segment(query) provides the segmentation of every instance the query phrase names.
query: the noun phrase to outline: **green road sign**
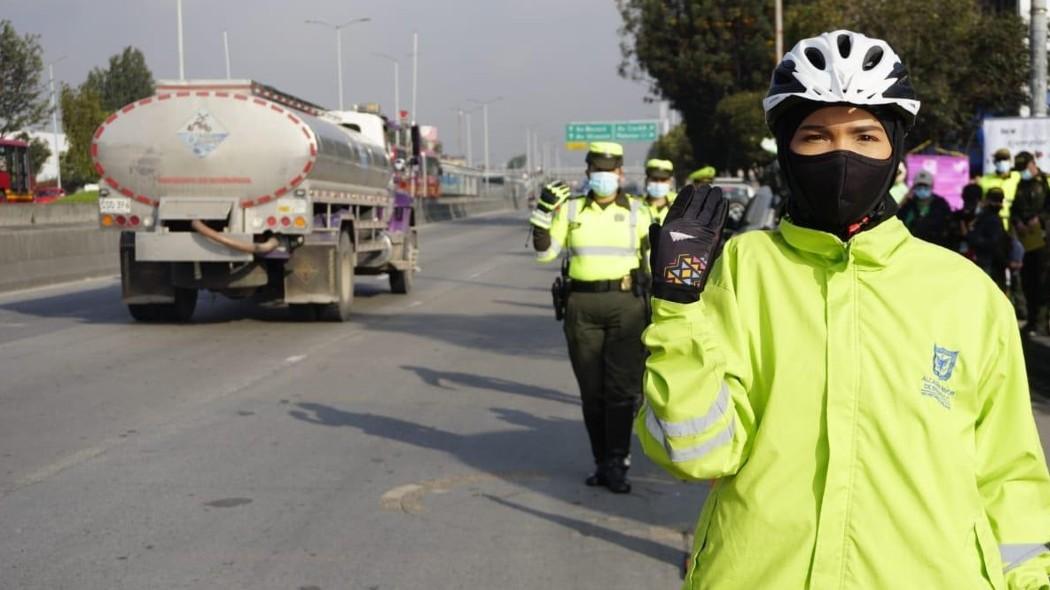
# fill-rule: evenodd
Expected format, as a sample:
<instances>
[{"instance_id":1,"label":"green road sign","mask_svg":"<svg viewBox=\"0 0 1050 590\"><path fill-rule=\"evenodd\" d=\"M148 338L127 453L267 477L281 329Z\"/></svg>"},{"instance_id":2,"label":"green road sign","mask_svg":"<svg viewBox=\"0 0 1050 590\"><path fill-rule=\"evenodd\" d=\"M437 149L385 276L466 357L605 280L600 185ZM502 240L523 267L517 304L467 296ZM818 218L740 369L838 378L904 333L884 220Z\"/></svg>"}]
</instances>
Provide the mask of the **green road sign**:
<instances>
[{"instance_id":1,"label":"green road sign","mask_svg":"<svg viewBox=\"0 0 1050 590\"><path fill-rule=\"evenodd\" d=\"M658 122L654 120L639 120L636 121L602 122L570 123L566 125L565 138L566 143L601 141L643 141L648 142L655 141L658 137Z\"/></svg>"}]
</instances>

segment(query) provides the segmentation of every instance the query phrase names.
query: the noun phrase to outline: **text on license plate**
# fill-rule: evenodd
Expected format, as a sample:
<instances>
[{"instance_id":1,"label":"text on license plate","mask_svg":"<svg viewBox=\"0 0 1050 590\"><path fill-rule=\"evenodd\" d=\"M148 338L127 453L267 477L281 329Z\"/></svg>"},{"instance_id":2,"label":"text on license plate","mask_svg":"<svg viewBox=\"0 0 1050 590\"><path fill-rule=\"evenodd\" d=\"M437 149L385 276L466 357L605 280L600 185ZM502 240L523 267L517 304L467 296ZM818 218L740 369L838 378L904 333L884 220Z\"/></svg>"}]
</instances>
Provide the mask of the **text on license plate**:
<instances>
[{"instance_id":1,"label":"text on license plate","mask_svg":"<svg viewBox=\"0 0 1050 590\"><path fill-rule=\"evenodd\" d=\"M99 209L101 213L127 214L131 212L131 204L130 199L120 198L101 198L99 201Z\"/></svg>"}]
</instances>

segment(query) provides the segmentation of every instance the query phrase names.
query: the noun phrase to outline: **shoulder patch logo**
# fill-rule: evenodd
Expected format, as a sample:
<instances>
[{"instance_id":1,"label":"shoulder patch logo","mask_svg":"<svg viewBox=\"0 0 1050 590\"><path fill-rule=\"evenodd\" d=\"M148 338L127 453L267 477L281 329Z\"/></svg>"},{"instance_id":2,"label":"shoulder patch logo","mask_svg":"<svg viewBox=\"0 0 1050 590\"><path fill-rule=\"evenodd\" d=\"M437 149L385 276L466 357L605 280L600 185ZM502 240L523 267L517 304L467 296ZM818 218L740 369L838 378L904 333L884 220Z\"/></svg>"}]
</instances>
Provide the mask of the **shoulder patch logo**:
<instances>
[{"instance_id":1,"label":"shoulder patch logo","mask_svg":"<svg viewBox=\"0 0 1050 590\"><path fill-rule=\"evenodd\" d=\"M948 381L951 377L958 359L959 351L953 351L939 346L935 344L933 356L933 372L936 377L942 381Z\"/></svg>"}]
</instances>

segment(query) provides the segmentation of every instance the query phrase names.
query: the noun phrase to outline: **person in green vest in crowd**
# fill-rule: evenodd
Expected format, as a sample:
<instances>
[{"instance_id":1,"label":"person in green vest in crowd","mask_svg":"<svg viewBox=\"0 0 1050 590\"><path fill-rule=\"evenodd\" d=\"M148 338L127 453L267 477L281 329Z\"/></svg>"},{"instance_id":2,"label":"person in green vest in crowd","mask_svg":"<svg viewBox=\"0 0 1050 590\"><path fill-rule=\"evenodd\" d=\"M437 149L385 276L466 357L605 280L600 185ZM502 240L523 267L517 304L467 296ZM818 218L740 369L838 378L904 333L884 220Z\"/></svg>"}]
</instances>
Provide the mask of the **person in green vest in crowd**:
<instances>
[{"instance_id":1,"label":"person in green vest in crowd","mask_svg":"<svg viewBox=\"0 0 1050 590\"><path fill-rule=\"evenodd\" d=\"M656 159L650 159L646 164L646 196L653 221L657 223L662 223L665 216L676 195L672 189L673 177L673 164L670 160Z\"/></svg>"},{"instance_id":2,"label":"person in green vest in crowd","mask_svg":"<svg viewBox=\"0 0 1050 590\"><path fill-rule=\"evenodd\" d=\"M1004 147L995 151L993 155L993 170L983 175L978 181L985 195L990 188L1000 188L1003 192L1004 200L1000 214L1005 228L1009 231L1010 227L1009 223L1011 207L1015 197L1017 186L1021 178L1020 173L1014 170L1010 151Z\"/></svg>"},{"instance_id":3,"label":"person in green vest in crowd","mask_svg":"<svg viewBox=\"0 0 1050 590\"><path fill-rule=\"evenodd\" d=\"M1020 151L1015 155L1014 168L1020 175L1011 212L1011 225L1024 249L1023 265L1020 271L1026 306L1026 333L1047 335L1047 319L1044 314L1047 297L1043 290L1047 261L1046 257L1047 247L1046 235L1048 195L1050 188L1047 177L1039 168L1033 154L1026 151Z\"/></svg>"},{"instance_id":4,"label":"person in green vest in crowd","mask_svg":"<svg viewBox=\"0 0 1050 590\"><path fill-rule=\"evenodd\" d=\"M717 172L713 166L705 165L690 174L687 179L689 182L697 186L704 184L710 184L716 176Z\"/></svg>"}]
</instances>

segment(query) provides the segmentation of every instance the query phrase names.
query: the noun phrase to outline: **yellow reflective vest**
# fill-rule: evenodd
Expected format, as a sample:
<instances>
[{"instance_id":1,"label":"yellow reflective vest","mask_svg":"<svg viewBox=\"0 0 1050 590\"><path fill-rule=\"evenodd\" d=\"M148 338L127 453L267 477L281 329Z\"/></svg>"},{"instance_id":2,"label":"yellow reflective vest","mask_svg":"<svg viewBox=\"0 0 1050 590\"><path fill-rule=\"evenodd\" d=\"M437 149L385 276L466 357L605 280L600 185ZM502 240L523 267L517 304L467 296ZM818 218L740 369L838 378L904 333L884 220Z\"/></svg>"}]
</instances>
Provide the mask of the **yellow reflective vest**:
<instances>
[{"instance_id":1,"label":"yellow reflective vest","mask_svg":"<svg viewBox=\"0 0 1050 590\"><path fill-rule=\"evenodd\" d=\"M1004 178L994 173L984 175L978 179L978 183L985 195L990 188L1002 188L1004 195L1003 205L1000 211L1004 226L1008 231L1011 229L1009 223L1011 207L1016 195L1017 188L1020 181L1020 173L1016 171L1011 171L1008 176Z\"/></svg>"},{"instance_id":2,"label":"yellow reflective vest","mask_svg":"<svg viewBox=\"0 0 1050 590\"><path fill-rule=\"evenodd\" d=\"M538 253L537 260L542 263L550 262L558 258L563 252L567 252L571 258L569 273L570 278L582 281L592 281L620 279L645 263L646 254L643 248L651 221L648 206L639 198L621 193L616 200L603 208L589 196L579 196L568 200L555 212L550 229L551 245L546 251Z\"/></svg>"},{"instance_id":3,"label":"yellow reflective vest","mask_svg":"<svg viewBox=\"0 0 1050 590\"><path fill-rule=\"evenodd\" d=\"M913 238L898 219L892 218L844 243L838 237L783 222L777 231L746 233L729 240L698 303L685 305L655 299L653 323L643 335L650 352L645 380L646 401L635 426L647 456L682 479L717 479L702 511L685 588L726 590L749 589L1045 589L1050 561L1050 479L1033 418L1018 328L1008 300L975 265L955 253Z\"/></svg>"}]
</instances>

